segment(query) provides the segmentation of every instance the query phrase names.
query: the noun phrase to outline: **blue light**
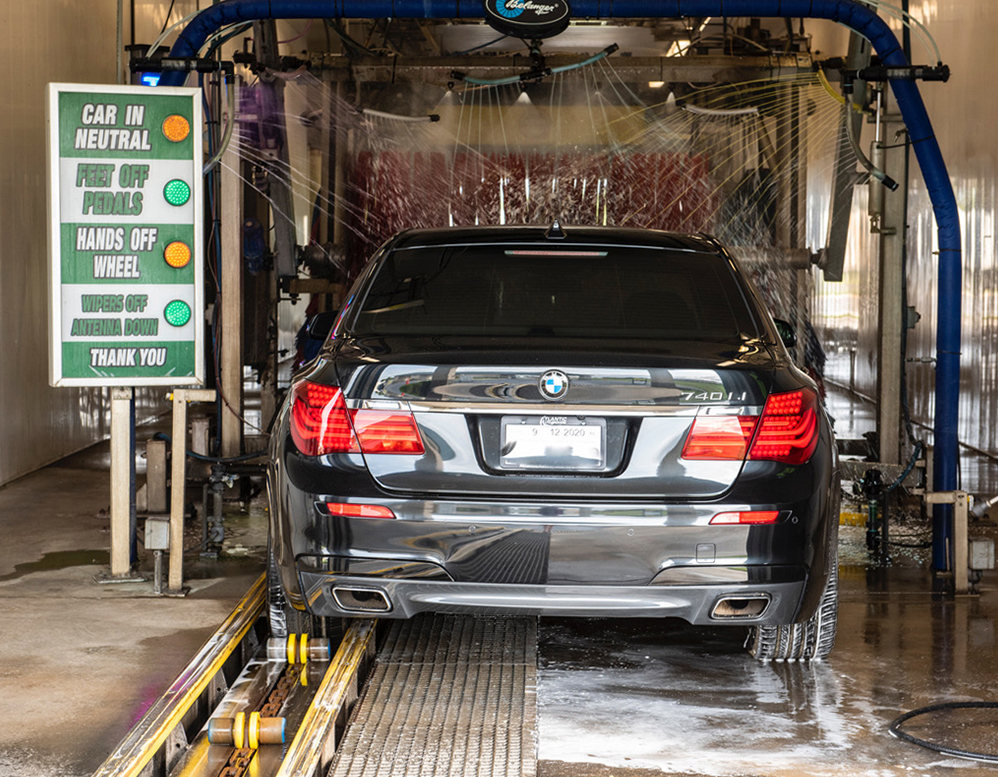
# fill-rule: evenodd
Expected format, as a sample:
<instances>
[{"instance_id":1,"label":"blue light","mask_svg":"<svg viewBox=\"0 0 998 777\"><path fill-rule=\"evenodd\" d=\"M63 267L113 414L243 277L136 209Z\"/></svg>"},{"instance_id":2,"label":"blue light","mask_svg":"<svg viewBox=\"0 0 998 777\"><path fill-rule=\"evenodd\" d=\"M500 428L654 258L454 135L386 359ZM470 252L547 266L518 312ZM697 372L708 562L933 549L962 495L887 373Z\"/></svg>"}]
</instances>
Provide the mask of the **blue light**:
<instances>
[{"instance_id":1,"label":"blue light","mask_svg":"<svg viewBox=\"0 0 998 777\"><path fill-rule=\"evenodd\" d=\"M162 73L142 73L140 77L141 84L146 86L155 87L159 85L160 80Z\"/></svg>"}]
</instances>

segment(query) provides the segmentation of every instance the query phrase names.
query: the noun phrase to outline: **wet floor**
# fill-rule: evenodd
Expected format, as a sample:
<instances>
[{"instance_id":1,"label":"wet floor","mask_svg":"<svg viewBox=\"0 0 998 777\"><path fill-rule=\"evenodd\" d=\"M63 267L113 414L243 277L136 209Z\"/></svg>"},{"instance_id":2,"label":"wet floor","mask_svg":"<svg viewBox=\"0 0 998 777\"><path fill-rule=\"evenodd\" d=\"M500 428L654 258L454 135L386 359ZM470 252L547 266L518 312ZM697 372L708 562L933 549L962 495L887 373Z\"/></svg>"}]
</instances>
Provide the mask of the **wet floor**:
<instances>
[{"instance_id":1,"label":"wet floor","mask_svg":"<svg viewBox=\"0 0 998 777\"><path fill-rule=\"evenodd\" d=\"M901 714L928 705L957 701L998 702L998 658L994 622L998 598L993 580L985 580L981 595L956 599L932 595L932 576L909 555L883 569L869 562L842 565L839 628L835 650L826 662L760 664L743 652L741 629L702 630L674 621L577 621L557 619L541 620L539 689L541 777L579 775L636 777L650 770L674 774L743 777L792 775L882 777L889 775L992 774L995 766L939 754L891 737L887 726ZM903 727L912 735L960 750L998 754L998 708L940 713L921 716ZM845 529L841 540L845 557L861 561L867 557L862 529Z\"/></svg>"},{"instance_id":2,"label":"wet floor","mask_svg":"<svg viewBox=\"0 0 998 777\"><path fill-rule=\"evenodd\" d=\"M743 651L740 629L695 629L677 621L542 619L539 632L539 777L647 777L661 773L721 777L965 775L991 774L996 766L941 755L889 737L887 726L901 713L942 702L998 700L998 652L994 623L998 608L998 572L985 573L980 595L955 599L935 596L929 571L928 528L916 510L892 525L891 564L881 568L869 558L863 526L840 527L841 597L838 641L830 660L817 664L758 664ZM0 513L5 539L0 545L0 604L4 609L0 655L0 777L84 777L92 772L219 624L264 565L267 515L263 498L225 502L226 543L217 557L202 555L199 523L192 522L185 561L191 593L185 600L154 597L151 582L99 587L92 577L107 566L109 488L105 453L99 448L0 489ZM998 753L998 714L988 708L964 712L943 711L911 720L906 731L957 748ZM872 413L864 405L836 399L830 402L840 432L872 426ZM987 482L994 464L983 460L975 465ZM997 534L994 526L980 524L971 533ZM153 560L140 549L143 570L148 574Z\"/></svg>"},{"instance_id":3,"label":"wet floor","mask_svg":"<svg viewBox=\"0 0 998 777\"><path fill-rule=\"evenodd\" d=\"M109 485L106 445L97 447L0 488L0 609L0 777L84 777L91 774L145 711L160 696L260 574L264 562L243 548L265 546L266 531L260 508L242 513L237 502L228 506L231 539L220 558L202 560L196 551L185 555L189 595L182 599L157 597L151 588L152 555L137 547L147 582L100 585L93 578L107 569L109 552Z\"/></svg>"}]
</instances>

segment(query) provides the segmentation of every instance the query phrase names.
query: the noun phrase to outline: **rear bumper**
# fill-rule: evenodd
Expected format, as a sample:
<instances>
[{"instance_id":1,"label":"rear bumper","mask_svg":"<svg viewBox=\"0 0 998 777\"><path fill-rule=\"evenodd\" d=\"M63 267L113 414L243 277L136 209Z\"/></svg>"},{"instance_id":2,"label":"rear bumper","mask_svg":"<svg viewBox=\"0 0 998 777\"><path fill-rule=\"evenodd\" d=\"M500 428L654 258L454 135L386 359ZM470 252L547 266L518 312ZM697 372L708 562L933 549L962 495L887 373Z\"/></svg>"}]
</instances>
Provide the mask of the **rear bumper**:
<instances>
[{"instance_id":1,"label":"rear bumper","mask_svg":"<svg viewBox=\"0 0 998 777\"><path fill-rule=\"evenodd\" d=\"M621 586L539 585L453 582L449 580L395 579L325 573L299 564L298 577L308 609L315 615L327 617L369 616L391 618L408 618L422 612L508 614L544 616L617 617L676 617L697 625L747 624L752 625L785 624L794 620L803 595L806 581L803 570L788 570L766 583L738 584ZM717 615L717 605L723 601L734 602L737 607L744 601L753 602L748 615L723 616Z\"/></svg>"}]
</instances>

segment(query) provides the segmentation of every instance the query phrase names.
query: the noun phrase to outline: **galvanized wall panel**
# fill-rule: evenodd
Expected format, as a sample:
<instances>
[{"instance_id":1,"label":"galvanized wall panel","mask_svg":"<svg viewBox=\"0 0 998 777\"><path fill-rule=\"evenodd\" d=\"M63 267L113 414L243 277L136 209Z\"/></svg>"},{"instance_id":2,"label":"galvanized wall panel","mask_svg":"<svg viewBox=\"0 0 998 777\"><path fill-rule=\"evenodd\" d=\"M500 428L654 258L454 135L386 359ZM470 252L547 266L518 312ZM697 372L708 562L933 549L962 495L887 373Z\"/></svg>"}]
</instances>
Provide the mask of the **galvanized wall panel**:
<instances>
[{"instance_id":1,"label":"galvanized wall panel","mask_svg":"<svg viewBox=\"0 0 998 777\"><path fill-rule=\"evenodd\" d=\"M104 392L97 390L53 389L48 386L47 257L44 91L48 81L115 82L115 2L73 3L40 0L30 3L6 3L0 15L0 49L14 66L0 83L0 104L4 107L0 126L0 354L0 483L7 482L100 438L106 433L107 409Z\"/></svg>"},{"instance_id":2,"label":"galvanized wall panel","mask_svg":"<svg viewBox=\"0 0 998 777\"><path fill-rule=\"evenodd\" d=\"M912 12L928 26L954 75L948 83L927 83L920 87L947 163L961 212L964 254L960 440L998 456L998 274L996 270L995 214L998 149L994 128L998 115L998 93L993 84L993 36L998 27L998 5L991 0L929 0L912 4ZM876 334L877 256L874 237L869 234L865 193L855 196L845 281L840 284L818 282L814 306L815 319L831 350L828 371L832 378L848 385L850 376L849 348L856 348L855 386L863 395L876 396L875 338ZM935 357L936 283L936 227L927 193L913 158L910 190L908 284L909 301L923 317L908 338L908 357L918 359ZM911 409L915 419L932 427L935 374L933 363L912 362L907 365ZM930 64L932 56L915 38L913 58L918 64ZM820 32L825 52L833 53L833 41L839 33ZM922 429L920 435L931 441L931 435Z\"/></svg>"},{"instance_id":3,"label":"galvanized wall panel","mask_svg":"<svg viewBox=\"0 0 998 777\"><path fill-rule=\"evenodd\" d=\"M4 3L0 13L0 49L15 66L0 84L0 103L4 108L0 123L0 360L0 485L108 436L110 397L105 389L55 389L48 386L48 287L45 101L45 85L49 82L116 84L116 0L70 3L63 0L38 0L30 3ZM136 0L136 40L150 43L161 29L170 3L163 0ZM159 392L141 392L138 401L140 418L166 409ZM171 16L171 23L198 8L197 0L179 0ZM124 43L131 43L130 1L125 0Z\"/></svg>"}]
</instances>

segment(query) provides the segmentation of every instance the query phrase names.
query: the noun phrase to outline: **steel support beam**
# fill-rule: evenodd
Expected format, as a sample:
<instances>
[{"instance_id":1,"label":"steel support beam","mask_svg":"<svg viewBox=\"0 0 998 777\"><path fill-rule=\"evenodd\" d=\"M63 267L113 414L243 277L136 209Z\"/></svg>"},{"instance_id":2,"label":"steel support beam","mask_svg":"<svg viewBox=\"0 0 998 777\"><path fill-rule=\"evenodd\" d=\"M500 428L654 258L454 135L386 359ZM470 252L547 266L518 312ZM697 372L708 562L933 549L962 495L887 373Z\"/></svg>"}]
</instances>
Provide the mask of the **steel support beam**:
<instances>
[{"instance_id":1,"label":"steel support beam","mask_svg":"<svg viewBox=\"0 0 998 777\"><path fill-rule=\"evenodd\" d=\"M214 402L216 398L215 390L195 389L175 389L172 396L173 408L171 463L171 497L169 551L168 593L175 596L183 596L183 539L186 493L187 417L187 402Z\"/></svg>"},{"instance_id":2,"label":"steel support beam","mask_svg":"<svg viewBox=\"0 0 998 777\"><path fill-rule=\"evenodd\" d=\"M348 160L348 151L350 140L350 132L338 122L335 132L334 166L333 186L333 228L332 241L335 248L345 257L346 253L347 231L346 227L347 219L346 203L347 189L346 171ZM346 99L346 86L341 82L336 85L336 95L338 102Z\"/></svg>"},{"instance_id":3,"label":"steel support beam","mask_svg":"<svg viewBox=\"0 0 998 777\"><path fill-rule=\"evenodd\" d=\"M281 279L294 277L297 273L297 242L291 182L291 169L287 139L284 82L270 74L268 81L261 78L261 87L270 90L273 105L278 106L272 120L276 121L277 146L273 152L268 194L273 235L272 249L274 256L274 269L269 287L269 300L266 310L275 323L269 343L267 362L260 375L261 393L261 429L267 429L277 410L279 360L276 325L278 319L279 287ZM275 22L270 19L254 24L258 60L270 68L278 69L281 65Z\"/></svg>"},{"instance_id":4,"label":"steel support beam","mask_svg":"<svg viewBox=\"0 0 998 777\"><path fill-rule=\"evenodd\" d=\"M131 508L134 504L134 484L132 473L134 462L132 414L133 388L111 388L111 502L110 517L111 541L110 572L111 578L130 578L131 564L131 544L134 533Z\"/></svg>"},{"instance_id":5,"label":"steel support beam","mask_svg":"<svg viewBox=\"0 0 998 777\"><path fill-rule=\"evenodd\" d=\"M290 162L287 144L286 118L283 81L271 75L261 74L260 87L270 91L275 111L270 118L274 123L277 146L272 152L272 160L269 165L273 173L270 177L268 197L272 210L274 265L278 277L290 277L296 275L296 260L297 246L290 176ZM280 58L275 21L270 20L257 23L254 27L257 55L260 62L269 68L280 69ZM264 424L270 420L265 417Z\"/></svg>"},{"instance_id":6,"label":"steel support beam","mask_svg":"<svg viewBox=\"0 0 998 777\"><path fill-rule=\"evenodd\" d=\"M651 81L705 83L733 83L754 80L789 80L804 72L811 73L811 56L805 53L764 56L699 55L687 57L613 57L610 61L615 75L623 81L645 83ZM387 82L407 81L439 84L454 80L453 71L486 78L501 78L529 71L533 65L529 56L518 55L482 57L478 56L406 57L397 61L380 57L347 58L339 55L324 56L319 65L322 69L330 71L330 79L336 81ZM551 68L573 65L583 57L556 54L546 57L546 64Z\"/></svg>"},{"instance_id":7,"label":"steel support beam","mask_svg":"<svg viewBox=\"0 0 998 777\"><path fill-rule=\"evenodd\" d=\"M219 388L222 400L221 415L221 456L226 457L238 456L242 451L243 433L243 349L242 345L243 325L243 263L242 254L243 203L239 135L234 132L221 164L221 289L219 311L220 345L220 365Z\"/></svg>"},{"instance_id":8,"label":"steel support beam","mask_svg":"<svg viewBox=\"0 0 998 777\"><path fill-rule=\"evenodd\" d=\"M902 189L891 192L873 179L869 185L883 188L883 209L879 238L878 351L877 412L877 427L879 438L879 462L898 465L902 461L901 444L902 413L901 402L901 382L903 378L902 339L905 335L902 288L905 280L903 273L903 260L906 225L907 192ZM886 130L883 142L884 170L898 180L904 180L905 148L892 141L895 129L903 129L903 123L896 119L884 122Z\"/></svg>"},{"instance_id":9,"label":"steel support beam","mask_svg":"<svg viewBox=\"0 0 998 777\"><path fill-rule=\"evenodd\" d=\"M780 117L776 129L776 148L778 188L776 242L779 247L789 252L800 247L805 233L804 214L805 192L804 188L806 156L804 152L801 128L800 102L798 90L792 84L780 88L778 113ZM805 346L807 339L806 323L809 315L807 296L810 274L808 269L793 270L793 312L798 344L793 355L798 365L803 366Z\"/></svg>"}]
</instances>

